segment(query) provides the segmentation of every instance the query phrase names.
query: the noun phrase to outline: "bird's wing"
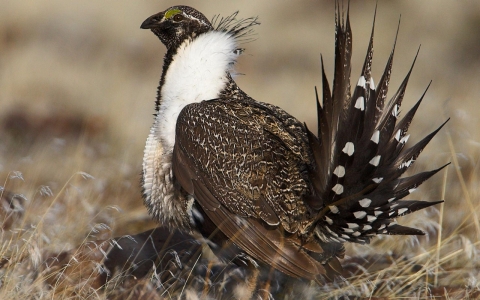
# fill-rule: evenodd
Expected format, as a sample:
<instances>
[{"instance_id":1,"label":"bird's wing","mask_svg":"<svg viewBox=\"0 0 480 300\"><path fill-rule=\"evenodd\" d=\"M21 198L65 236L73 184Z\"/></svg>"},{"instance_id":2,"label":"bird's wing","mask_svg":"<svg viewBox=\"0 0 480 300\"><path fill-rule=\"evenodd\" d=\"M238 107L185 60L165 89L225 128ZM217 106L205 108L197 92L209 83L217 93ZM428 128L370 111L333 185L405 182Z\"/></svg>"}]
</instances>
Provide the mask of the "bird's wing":
<instances>
[{"instance_id":1,"label":"bird's wing","mask_svg":"<svg viewBox=\"0 0 480 300\"><path fill-rule=\"evenodd\" d=\"M299 141L298 136L285 130L283 121L253 102L238 102L218 100L212 100L185 106L179 116L177 122L175 151L181 150L189 164L188 168L195 176L203 178L202 184L211 191L214 197L231 212L242 217L253 217L261 220L270 226L282 225L287 232L296 233L298 224L305 216L305 206L302 198L309 193L308 176L306 164L301 155L303 140ZM207 198L202 205L211 210L215 210L217 203L209 203ZM191 183L185 182L178 178L187 191L191 190ZM175 169L175 176L180 177L182 171Z\"/></svg>"},{"instance_id":2,"label":"bird's wing","mask_svg":"<svg viewBox=\"0 0 480 300\"><path fill-rule=\"evenodd\" d=\"M306 251L312 251L313 244L302 246L295 233L307 214L302 198L309 190L308 184L305 180L309 177L298 146L306 140L297 141L297 135L283 128L284 122L260 105L252 103L211 100L186 106L177 119L176 140L173 156L173 170L175 178L187 192L193 195L206 214L225 235L252 257L271 265L291 276L314 279L325 271L320 262L308 255ZM321 248L317 246L315 252L322 252ZM289 130L295 130L293 125Z\"/></svg>"}]
</instances>

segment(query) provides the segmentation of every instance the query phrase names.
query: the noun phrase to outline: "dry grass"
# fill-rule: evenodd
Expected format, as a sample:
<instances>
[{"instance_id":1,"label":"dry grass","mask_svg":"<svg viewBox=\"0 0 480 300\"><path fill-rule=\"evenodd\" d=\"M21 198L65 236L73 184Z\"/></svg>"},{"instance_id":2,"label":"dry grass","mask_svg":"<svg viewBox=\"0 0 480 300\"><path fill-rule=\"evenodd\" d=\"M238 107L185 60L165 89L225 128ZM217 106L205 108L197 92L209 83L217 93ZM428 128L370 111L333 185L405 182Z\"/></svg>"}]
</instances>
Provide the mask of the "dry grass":
<instances>
[{"instance_id":1,"label":"dry grass","mask_svg":"<svg viewBox=\"0 0 480 300\"><path fill-rule=\"evenodd\" d=\"M143 145L152 119L153 101L162 63L163 47L149 32L138 30L139 25L146 17L175 3L135 3L131 1L111 1L97 2L46 0L28 3L5 0L0 11L0 199L0 299L53 299L86 298L93 299L139 297L153 299L159 296L158 278L150 277L125 283L110 281L107 288L101 288L103 253L112 247L106 240L116 236L141 232L155 226L144 209L140 195L139 182ZM317 287L302 283L282 295L288 298L338 297L345 294L366 297L471 299L480 297L480 205L478 184L480 163L480 137L478 111L480 64L479 48L480 4L473 1L393 1L378 4L374 74L378 79L391 48L399 14L402 18L392 83L396 88L406 72L420 42L422 47L403 105L409 108L418 98L431 78L433 82L412 126L412 141L418 140L449 117L453 118L427 148L411 171L415 172L432 169L451 161L452 165L421 186L411 197L424 200L446 199L445 204L401 219L400 223L421 228L429 233L426 237L383 237L376 239L369 245L349 245L344 263L347 282ZM313 86L320 84L319 53L323 53L327 73L331 76L333 65L333 2L211 2L197 4L192 1L183 1L212 16L216 13L227 14L239 9L241 16L259 15L262 25L258 27L257 41L245 45L247 53L239 62L238 71L248 75L238 77L239 85L254 98L278 105L315 127ZM375 2L354 1L351 6L351 17L354 39L354 75L359 73L368 40ZM197 297L196 291L180 288L177 294L160 294L164 297Z\"/></svg>"}]
</instances>

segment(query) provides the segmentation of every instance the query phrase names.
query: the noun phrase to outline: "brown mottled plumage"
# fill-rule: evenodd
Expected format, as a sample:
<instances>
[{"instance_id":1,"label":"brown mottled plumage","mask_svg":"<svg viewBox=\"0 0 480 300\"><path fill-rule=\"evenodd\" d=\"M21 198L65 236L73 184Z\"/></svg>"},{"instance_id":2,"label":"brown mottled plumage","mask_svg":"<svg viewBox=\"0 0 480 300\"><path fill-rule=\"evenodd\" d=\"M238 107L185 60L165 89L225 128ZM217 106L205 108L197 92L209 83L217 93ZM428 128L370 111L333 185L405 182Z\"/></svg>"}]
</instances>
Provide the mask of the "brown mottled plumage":
<instances>
[{"instance_id":1,"label":"brown mottled plumage","mask_svg":"<svg viewBox=\"0 0 480 300\"><path fill-rule=\"evenodd\" d=\"M393 60L393 50L377 88L370 74L373 51L373 30L361 76L351 95L350 76L352 37L348 14L345 21L337 11L336 22L335 72L332 93L323 71L323 104L318 103L318 136L314 135L300 122L280 108L251 99L235 83L229 73L240 50L234 41L257 25L256 18L234 21L235 14L222 20L216 28L199 12L187 6L174 6L147 19L141 26L152 30L167 47L157 100L157 114L145 150L143 180L145 202L149 210L160 222L187 230L197 230L212 241L212 249L222 257L250 265L271 266L290 276L318 281L320 274L332 279L342 271L339 259L344 255L343 242L367 243L375 234L424 234L421 230L400 226L392 219L441 202L407 201L400 200L440 169L404 178L400 178L440 128L409 149L403 149L408 138L406 132L421 100L397 123L398 113L411 70L391 100L385 103ZM222 58L234 55L222 65Z\"/></svg>"}]
</instances>

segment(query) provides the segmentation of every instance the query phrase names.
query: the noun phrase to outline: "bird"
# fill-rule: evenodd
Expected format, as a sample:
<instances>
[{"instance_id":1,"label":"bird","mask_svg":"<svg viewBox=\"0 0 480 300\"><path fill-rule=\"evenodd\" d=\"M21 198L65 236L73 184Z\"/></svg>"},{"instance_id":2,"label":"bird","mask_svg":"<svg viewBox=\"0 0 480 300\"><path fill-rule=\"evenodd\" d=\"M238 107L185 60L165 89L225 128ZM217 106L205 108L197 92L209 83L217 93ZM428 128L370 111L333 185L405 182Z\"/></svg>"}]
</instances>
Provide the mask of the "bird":
<instances>
[{"instance_id":1,"label":"bird","mask_svg":"<svg viewBox=\"0 0 480 300\"><path fill-rule=\"evenodd\" d=\"M351 85L352 34L348 7L346 15L335 5L335 53L333 85L331 90L321 58L322 88L321 100L315 87L318 125L316 135L303 123L279 107L253 99L237 85L233 78L235 63L244 50L240 45L259 23L257 17L237 19L238 12L226 17L209 20L200 11L188 6L173 6L146 19L141 25L141 29L150 29L167 48L156 98L154 120L146 142L142 168L142 191L145 205L155 220L170 228L200 233L218 257L255 268L272 268L290 277L321 282L322 278L332 280L343 271L340 261L344 256L346 242L366 244L376 235L424 235L424 231L397 224L396 218L444 201L402 200L426 180L448 165L406 177L404 172L413 165L424 148L448 120L411 147L405 147L409 138L408 129L425 93L404 116L400 118L400 108L418 52L404 80L391 98L387 99L396 41L377 86L371 75L375 16L365 60L358 80Z\"/></svg>"}]
</instances>

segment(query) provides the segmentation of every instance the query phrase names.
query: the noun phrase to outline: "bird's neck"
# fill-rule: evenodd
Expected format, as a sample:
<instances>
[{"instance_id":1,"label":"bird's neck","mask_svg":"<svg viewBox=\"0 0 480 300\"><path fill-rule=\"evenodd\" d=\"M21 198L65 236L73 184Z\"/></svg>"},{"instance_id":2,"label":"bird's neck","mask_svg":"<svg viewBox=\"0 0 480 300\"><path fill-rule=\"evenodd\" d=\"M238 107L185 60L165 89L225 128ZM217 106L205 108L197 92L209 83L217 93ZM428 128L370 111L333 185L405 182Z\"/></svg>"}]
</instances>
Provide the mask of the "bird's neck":
<instances>
[{"instance_id":1,"label":"bird's neck","mask_svg":"<svg viewBox=\"0 0 480 300\"><path fill-rule=\"evenodd\" d=\"M238 56L235 51L237 47L235 39L228 33L213 31L197 36L194 40L186 40L174 51L169 50L166 55L164 68L157 96L157 116L156 121L161 137L166 149L173 149L174 141L176 120L182 108L189 104L217 98L223 90L231 85L230 72Z\"/></svg>"}]
</instances>

